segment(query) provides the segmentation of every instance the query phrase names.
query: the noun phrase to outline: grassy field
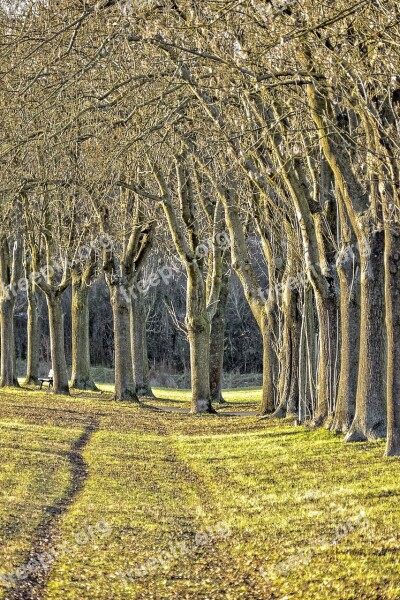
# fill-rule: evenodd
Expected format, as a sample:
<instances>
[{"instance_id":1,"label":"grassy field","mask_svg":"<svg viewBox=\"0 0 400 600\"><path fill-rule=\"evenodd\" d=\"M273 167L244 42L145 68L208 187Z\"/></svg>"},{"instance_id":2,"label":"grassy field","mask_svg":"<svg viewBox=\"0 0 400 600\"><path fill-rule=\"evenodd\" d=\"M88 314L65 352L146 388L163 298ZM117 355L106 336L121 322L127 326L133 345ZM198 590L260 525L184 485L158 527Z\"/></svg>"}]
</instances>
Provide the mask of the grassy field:
<instances>
[{"instance_id":1,"label":"grassy field","mask_svg":"<svg viewBox=\"0 0 400 600\"><path fill-rule=\"evenodd\" d=\"M294 427L290 422L269 421L243 415L256 411L260 390L226 391L227 406L216 416L193 416L179 412L162 412L155 407L186 407L190 393L180 390L156 390L157 399L146 401L146 407L110 402L106 385L103 394L80 394L67 399L29 390L0 392L1 471L0 504L0 600L42 598L47 600L126 599L221 599L396 599L400 597L400 517L399 490L400 461L384 459L382 442L347 445L331 432Z\"/></svg>"}]
</instances>

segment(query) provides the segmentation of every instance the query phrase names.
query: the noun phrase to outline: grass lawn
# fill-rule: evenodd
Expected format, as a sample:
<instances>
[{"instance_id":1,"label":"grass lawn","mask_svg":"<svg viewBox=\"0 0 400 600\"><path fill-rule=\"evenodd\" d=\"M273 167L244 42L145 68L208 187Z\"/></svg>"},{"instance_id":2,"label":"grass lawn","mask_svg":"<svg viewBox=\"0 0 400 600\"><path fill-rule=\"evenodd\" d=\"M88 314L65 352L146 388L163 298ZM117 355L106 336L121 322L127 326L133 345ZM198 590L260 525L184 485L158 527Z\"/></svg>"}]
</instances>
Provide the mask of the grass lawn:
<instances>
[{"instance_id":1,"label":"grass lawn","mask_svg":"<svg viewBox=\"0 0 400 600\"><path fill-rule=\"evenodd\" d=\"M398 599L400 595L400 547L399 460L383 458L383 442L344 445L342 438L322 429L308 430L288 422L269 421L245 416L197 416L156 411L153 406L186 406L191 396L187 391L157 389L157 399L146 402L147 408L111 402L106 394L83 394L65 398L27 390L0 392L0 423L2 462L0 501L0 573L9 574L38 558L31 569L32 579L15 578L13 590L0 585L0 600L35 597L48 600L81 599L248 599ZM232 390L225 393L229 411L256 411L260 390ZM44 551L49 559L39 575Z\"/></svg>"}]
</instances>

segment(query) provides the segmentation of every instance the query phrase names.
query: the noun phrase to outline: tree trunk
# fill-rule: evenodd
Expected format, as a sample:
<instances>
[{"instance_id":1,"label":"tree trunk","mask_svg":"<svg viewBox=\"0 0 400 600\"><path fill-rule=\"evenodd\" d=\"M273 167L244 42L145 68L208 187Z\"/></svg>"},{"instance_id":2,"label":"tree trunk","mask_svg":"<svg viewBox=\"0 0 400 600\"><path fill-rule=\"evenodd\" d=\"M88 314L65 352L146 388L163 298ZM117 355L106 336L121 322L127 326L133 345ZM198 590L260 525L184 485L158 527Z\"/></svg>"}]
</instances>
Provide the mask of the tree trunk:
<instances>
[{"instance_id":1,"label":"tree trunk","mask_svg":"<svg viewBox=\"0 0 400 600\"><path fill-rule=\"evenodd\" d=\"M72 370L70 387L76 389L82 389L96 391L97 389L91 375L90 352L89 329L89 304L88 300L89 292L89 288L80 277L72 280L71 316L72 322Z\"/></svg>"},{"instance_id":2,"label":"tree trunk","mask_svg":"<svg viewBox=\"0 0 400 600\"><path fill-rule=\"evenodd\" d=\"M317 404L313 420L313 424L318 426L323 424L330 415L332 415L336 403L337 387L337 370L338 366L337 361L338 312L337 307L336 296L333 291L330 296L326 297L322 296L317 289L314 288L318 318L319 335L318 358L317 387Z\"/></svg>"},{"instance_id":3,"label":"tree trunk","mask_svg":"<svg viewBox=\"0 0 400 600\"><path fill-rule=\"evenodd\" d=\"M340 371L337 402L334 419L331 427L333 431L344 433L348 431L354 419L356 404L360 338L360 265L358 253L346 247L339 257L337 266L340 284L340 314L341 348Z\"/></svg>"},{"instance_id":4,"label":"tree trunk","mask_svg":"<svg viewBox=\"0 0 400 600\"><path fill-rule=\"evenodd\" d=\"M308 285L304 290L304 296L302 320L300 329L299 368L299 420L303 422L311 418L314 413L315 408L317 367L316 352L317 348L316 331L316 321L314 297L314 292L312 286Z\"/></svg>"},{"instance_id":5,"label":"tree trunk","mask_svg":"<svg viewBox=\"0 0 400 600\"><path fill-rule=\"evenodd\" d=\"M6 298L0 301L1 319L1 374L0 387L20 387L16 376L15 367L15 349L14 326L14 306L15 302L14 298Z\"/></svg>"},{"instance_id":6,"label":"tree trunk","mask_svg":"<svg viewBox=\"0 0 400 600\"><path fill-rule=\"evenodd\" d=\"M191 408L191 413L211 413L215 412L211 405L210 382L210 349L211 325L206 303L206 292L200 271L197 267L193 270L188 270L187 290L186 325L190 350L191 376L192 397Z\"/></svg>"},{"instance_id":7,"label":"tree trunk","mask_svg":"<svg viewBox=\"0 0 400 600\"><path fill-rule=\"evenodd\" d=\"M211 401L222 404L225 403L222 393L223 365L224 359L225 332L226 322L226 309L229 291L229 276L223 275L221 282L221 287L217 309L212 321L211 330L210 355L210 383Z\"/></svg>"},{"instance_id":8,"label":"tree trunk","mask_svg":"<svg viewBox=\"0 0 400 600\"><path fill-rule=\"evenodd\" d=\"M37 384L39 379L40 357L40 336L39 321L42 305L42 297L41 292L35 290L30 282L28 283L27 298L28 302L27 319L27 359L26 376L24 381L24 385Z\"/></svg>"},{"instance_id":9,"label":"tree trunk","mask_svg":"<svg viewBox=\"0 0 400 600\"><path fill-rule=\"evenodd\" d=\"M54 393L59 394L69 395L68 376L66 362L64 343L64 322L61 298L61 294L53 292L47 298L49 321L51 353L52 358L53 380L53 385Z\"/></svg>"},{"instance_id":10,"label":"tree trunk","mask_svg":"<svg viewBox=\"0 0 400 600\"><path fill-rule=\"evenodd\" d=\"M387 344L388 351L387 366L387 431L386 456L400 456L400 331L400 231L392 231L388 228L385 233L385 247L386 309Z\"/></svg>"},{"instance_id":11,"label":"tree trunk","mask_svg":"<svg viewBox=\"0 0 400 600\"><path fill-rule=\"evenodd\" d=\"M130 299L123 293L123 289L117 285L109 285L113 313L114 329L115 371L115 394L114 399L117 401L131 401L138 402L138 398L136 392L136 385L134 380L130 332Z\"/></svg>"},{"instance_id":12,"label":"tree trunk","mask_svg":"<svg viewBox=\"0 0 400 600\"><path fill-rule=\"evenodd\" d=\"M150 397L154 396L150 384L149 366L147 348L147 339L146 320L144 299L143 294L139 293L136 298L132 297L130 320L131 334L131 342L133 366L134 380L136 383L136 392L138 396L145 396Z\"/></svg>"},{"instance_id":13,"label":"tree trunk","mask_svg":"<svg viewBox=\"0 0 400 600\"><path fill-rule=\"evenodd\" d=\"M260 327L262 335L263 345L263 382L262 395L261 414L269 414L275 411L278 392L277 390L278 374L279 367L278 363L278 359L274 345L278 336L278 324L277 311L278 307L274 291L268 298L261 320Z\"/></svg>"},{"instance_id":14,"label":"tree trunk","mask_svg":"<svg viewBox=\"0 0 400 600\"><path fill-rule=\"evenodd\" d=\"M191 411L195 413L213 412L211 405L210 384L209 375L210 353L210 324L207 317L199 315L192 319L187 319L187 326L190 349L191 375L192 396Z\"/></svg>"},{"instance_id":15,"label":"tree trunk","mask_svg":"<svg viewBox=\"0 0 400 600\"><path fill-rule=\"evenodd\" d=\"M279 386L279 395L280 401L278 406L273 415L276 418L284 418L287 416L297 416L299 405L299 379L298 381L299 369L300 335L300 320L298 310L298 293L297 289L291 289L290 279L286 282L283 297L282 309L283 311L283 332L281 368Z\"/></svg>"},{"instance_id":16,"label":"tree trunk","mask_svg":"<svg viewBox=\"0 0 400 600\"><path fill-rule=\"evenodd\" d=\"M386 432L386 343L385 316L385 302L384 291L385 287L384 268L384 231L372 231L364 240L360 249L361 275L361 318L360 351L355 418L345 439L349 442L369 440L385 437Z\"/></svg>"}]
</instances>

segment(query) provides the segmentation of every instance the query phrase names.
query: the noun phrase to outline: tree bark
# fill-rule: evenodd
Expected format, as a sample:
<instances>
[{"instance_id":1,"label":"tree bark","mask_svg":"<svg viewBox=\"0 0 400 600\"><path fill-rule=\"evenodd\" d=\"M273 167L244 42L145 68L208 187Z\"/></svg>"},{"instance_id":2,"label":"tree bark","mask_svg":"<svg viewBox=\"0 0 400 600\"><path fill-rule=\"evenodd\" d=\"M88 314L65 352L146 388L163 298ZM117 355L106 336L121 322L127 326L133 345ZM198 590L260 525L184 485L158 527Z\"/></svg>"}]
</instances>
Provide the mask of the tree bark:
<instances>
[{"instance_id":1,"label":"tree bark","mask_svg":"<svg viewBox=\"0 0 400 600\"><path fill-rule=\"evenodd\" d=\"M8 240L7 237L3 237L0 244L0 306L1 328L1 368L0 387L19 387L16 372L15 337L14 336L14 310L18 287L19 280L22 270L22 245L21 240L18 236L13 240Z\"/></svg>"},{"instance_id":2,"label":"tree bark","mask_svg":"<svg viewBox=\"0 0 400 600\"><path fill-rule=\"evenodd\" d=\"M337 268L340 284L340 316L341 346L340 371L337 402L334 418L331 428L335 432L345 433L349 430L355 415L359 359L360 337L360 265L358 253L351 248L343 248L339 256Z\"/></svg>"},{"instance_id":3,"label":"tree bark","mask_svg":"<svg viewBox=\"0 0 400 600\"><path fill-rule=\"evenodd\" d=\"M386 285L385 289L386 299L386 318L388 354L387 361L387 439L385 456L400 456L400 338L400 233L397 227L393 232L387 227L385 234L385 269Z\"/></svg>"},{"instance_id":4,"label":"tree bark","mask_svg":"<svg viewBox=\"0 0 400 600\"><path fill-rule=\"evenodd\" d=\"M136 385L134 380L130 332L130 300L128 295L124 293L124 289L119 285L109 285L113 313L114 329L115 369L115 392L114 399L117 401L129 401L138 402L138 398L136 392Z\"/></svg>"},{"instance_id":5,"label":"tree bark","mask_svg":"<svg viewBox=\"0 0 400 600\"><path fill-rule=\"evenodd\" d=\"M211 404L210 383L210 348L211 326L210 320L207 309L204 283L201 278L201 274L196 266L194 272L188 268L187 296L186 325L190 349L191 377L192 396L191 409L192 413L210 413L214 412Z\"/></svg>"},{"instance_id":6,"label":"tree bark","mask_svg":"<svg viewBox=\"0 0 400 600\"><path fill-rule=\"evenodd\" d=\"M317 384L317 405L313 421L318 426L323 424L330 414L331 416L336 402L337 384L337 345L338 325L337 320L338 314L336 296L324 297L315 290L315 295L318 318L319 336L318 359Z\"/></svg>"},{"instance_id":7,"label":"tree bark","mask_svg":"<svg viewBox=\"0 0 400 600\"><path fill-rule=\"evenodd\" d=\"M291 287L289 278L285 285L282 304L283 320L282 351L281 368L279 384L279 394L280 402L273 415L276 418L284 418L288 416L294 416L298 414L299 404L299 362L300 340L300 318L298 308L298 290Z\"/></svg>"},{"instance_id":8,"label":"tree bark","mask_svg":"<svg viewBox=\"0 0 400 600\"><path fill-rule=\"evenodd\" d=\"M225 275L222 276L220 294L217 309L212 320L211 329L210 356L210 383L211 401L221 404L225 402L222 392L222 386L225 338L226 316L226 309L229 291L229 277Z\"/></svg>"},{"instance_id":9,"label":"tree bark","mask_svg":"<svg viewBox=\"0 0 400 600\"><path fill-rule=\"evenodd\" d=\"M146 320L144 298L143 294L139 292L136 297L132 297L130 319L132 356L133 366L134 380L136 384L136 392L138 396L154 397L152 390L151 390L147 346L147 339Z\"/></svg>"},{"instance_id":10,"label":"tree bark","mask_svg":"<svg viewBox=\"0 0 400 600\"><path fill-rule=\"evenodd\" d=\"M334 174L336 183L345 204L348 216L359 244L361 269L361 321L360 348L355 417L345 440L349 442L380 438L385 436L387 415L386 400L386 338L384 292L384 236L382 224L382 205L379 200L374 169L367 171L369 182L369 189L367 194L357 172L354 169L348 153L344 151L342 138L332 132L330 121L336 110L326 102L329 96L324 88L317 92L313 84L307 87L312 117L318 129L321 146ZM367 121L361 115L367 137L371 138ZM308 53L307 60L311 60Z\"/></svg>"},{"instance_id":11,"label":"tree bark","mask_svg":"<svg viewBox=\"0 0 400 600\"><path fill-rule=\"evenodd\" d=\"M187 326L190 349L191 375L192 396L191 411L194 413L208 413L213 412L211 405L210 385L209 378L210 346L210 325L207 318L199 316L192 320L187 319Z\"/></svg>"},{"instance_id":12,"label":"tree bark","mask_svg":"<svg viewBox=\"0 0 400 600\"><path fill-rule=\"evenodd\" d=\"M0 387L20 387L15 372L15 349L14 326L14 312L15 298L7 298L0 301L1 319L1 374Z\"/></svg>"},{"instance_id":13,"label":"tree bark","mask_svg":"<svg viewBox=\"0 0 400 600\"><path fill-rule=\"evenodd\" d=\"M74 389L80 389L96 391L97 389L91 375L90 351L89 328L89 304L88 300L89 292L89 288L81 277L73 277L72 282L71 315L72 323L72 369L70 387Z\"/></svg>"},{"instance_id":14,"label":"tree bark","mask_svg":"<svg viewBox=\"0 0 400 600\"><path fill-rule=\"evenodd\" d=\"M40 357L40 334L39 321L42 305L42 297L40 292L28 281L27 298L28 303L27 318L27 357L26 376L24 381L24 385L37 384L39 379Z\"/></svg>"},{"instance_id":15,"label":"tree bark","mask_svg":"<svg viewBox=\"0 0 400 600\"><path fill-rule=\"evenodd\" d=\"M62 294L53 291L47 295L48 314L49 318L50 338L53 374L53 391L57 394L69 395L68 377L64 344L64 322L61 298Z\"/></svg>"},{"instance_id":16,"label":"tree bark","mask_svg":"<svg viewBox=\"0 0 400 600\"><path fill-rule=\"evenodd\" d=\"M316 399L316 382L317 368L316 351L317 347L316 338L316 321L314 297L314 292L311 285L307 285L304 291L304 295L302 321L300 329L299 371L299 420L303 422L311 418L315 409Z\"/></svg>"},{"instance_id":17,"label":"tree bark","mask_svg":"<svg viewBox=\"0 0 400 600\"><path fill-rule=\"evenodd\" d=\"M386 433L386 346L384 280L384 231L373 231L367 232L364 227L365 238L360 248L361 276L361 320L360 351L355 418L345 439L348 442L371 440L384 437Z\"/></svg>"},{"instance_id":18,"label":"tree bark","mask_svg":"<svg viewBox=\"0 0 400 600\"><path fill-rule=\"evenodd\" d=\"M275 412L277 396L278 361L274 345L277 333L277 303L274 295L273 299L268 299L263 316L262 316L260 325L263 343L263 382L262 393L261 414L269 414Z\"/></svg>"}]
</instances>

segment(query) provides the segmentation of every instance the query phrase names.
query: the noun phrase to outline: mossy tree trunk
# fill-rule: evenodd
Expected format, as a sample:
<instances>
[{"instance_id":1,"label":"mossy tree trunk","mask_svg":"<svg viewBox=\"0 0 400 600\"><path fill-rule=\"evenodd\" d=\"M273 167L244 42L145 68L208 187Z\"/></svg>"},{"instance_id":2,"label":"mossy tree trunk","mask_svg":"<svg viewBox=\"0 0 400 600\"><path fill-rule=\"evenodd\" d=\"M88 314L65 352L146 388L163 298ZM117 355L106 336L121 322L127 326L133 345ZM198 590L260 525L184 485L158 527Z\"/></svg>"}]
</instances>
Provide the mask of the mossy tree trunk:
<instances>
[{"instance_id":1,"label":"mossy tree trunk","mask_svg":"<svg viewBox=\"0 0 400 600\"><path fill-rule=\"evenodd\" d=\"M336 293L324 297L321 293L315 292L319 331L318 365L317 378L317 405L313 420L315 425L322 425L330 414L332 416L335 407L337 388L336 384L337 378L337 358L338 310Z\"/></svg>"},{"instance_id":2,"label":"mossy tree trunk","mask_svg":"<svg viewBox=\"0 0 400 600\"><path fill-rule=\"evenodd\" d=\"M281 368L279 384L279 394L280 402L273 415L276 418L284 418L288 416L294 416L298 414L299 406L299 362L300 342L301 322L298 307L299 297L298 290L292 286L289 277L284 286L284 290L282 300L283 326L281 356Z\"/></svg>"},{"instance_id":3,"label":"mossy tree trunk","mask_svg":"<svg viewBox=\"0 0 400 600\"><path fill-rule=\"evenodd\" d=\"M388 351L387 364L387 415L388 419L387 428L387 440L385 454L389 456L400 456L400 450L400 227L392 225L393 230L387 228L385 236L385 266L386 288L386 320Z\"/></svg>"},{"instance_id":4,"label":"mossy tree trunk","mask_svg":"<svg viewBox=\"0 0 400 600\"><path fill-rule=\"evenodd\" d=\"M96 391L97 389L91 374L90 348L89 327L89 286L85 278L81 275L72 273L72 280L71 314L72 328L72 367L70 385L71 389L76 389Z\"/></svg>"},{"instance_id":5,"label":"mossy tree trunk","mask_svg":"<svg viewBox=\"0 0 400 600\"><path fill-rule=\"evenodd\" d=\"M45 295L48 309L50 336L50 341L53 377L53 391L58 394L69 395L68 376L64 343L64 321L62 305L62 295L68 287L70 283L70 270L67 262L65 262L61 283L58 283L56 279L54 243L52 236L49 234L46 238L46 266L47 278L45 278L42 271L39 272L37 281L38 285Z\"/></svg>"},{"instance_id":6,"label":"mossy tree trunk","mask_svg":"<svg viewBox=\"0 0 400 600\"><path fill-rule=\"evenodd\" d=\"M187 314L186 321L190 351L191 377L192 396L191 409L193 413L203 413L212 412L209 375L210 351L210 334L211 330L208 315L204 313L201 315L197 315L193 317Z\"/></svg>"},{"instance_id":7,"label":"mossy tree trunk","mask_svg":"<svg viewBox=\"0 0 400 600\"><path fill-rule=\"evenodd\" d=\"M263 343L263 380L262 391L261 414L270 414L274 412L277 402L277 388L278 360L276 352L277 340L277 329L278 325L277 318L277 313L278 307L274 292L270 292L269 297L260 321L260 325Z\"/></svg>"},{"instance_id":8,"label":"mossy tree trunk","mask_svg":"<svg viewBox=\"0 0 400 600\"><path fill-rule=\"evenodd\" d=\"M139 402L133 365L131 331L132 300L137 292L137 283L152 245L155 222L147 220L146 216L141 209L139 196L133 193L129 186L124 185L120 181L121 193L121 202L125 207L127 224L125 228L120 251L117 252L115 243L108 244L103 251L103 267L112 305L114 338L115 400ZM110 236L112 229L108 209L96 205L103 234Z\"/></svg>"},{"instance_id":9,"label":"mossy tree trunk","mask_svg":"<svg viewBox=\"0 0 400 600\"><path fill-rule=\"evenodd\" d=\"M211 404L210 383L209 372L210 374L210 348L211 320L207 308L205 285L202 275L198 266L196 264L188 266L187 272L188 276L187 287L187 303L185 323L187 331L190 350L191 379L192 395L191 409L193 413L208 413L213 411Z\"/></svg>"},{"instance_id":10,"label":"mossy tree trunk","mask_svg":"<svg viewBox=\"0 0 400 600\"><path fill-rule=\"evenodd\" d=\"M211 329L210 354L210 390L212 402L221 404L225 402L222 392L223 368L224 359L225 341L226 315L226 310L229 292L229 274L228 272L222 276L221 288L217 308L212 320Z\"/></svg>"},{"instance_id":11,"label":"mossy tree trunk","mask_svg":"<svg viewBox=\"0 0 400 600\"><path fill-rule=\"evenodd\" d=\"M317 321L316 316L314 292L310 283L304 289L304 295L302 301L302 309L300 331L299 373L299 420L303 422L311 419L315 411L316 403L317 357L317 340L316 327Z\"/></svg>"},{"instance_id":12,"label":"mossy tree trunk","mask_svg":"<svg viewBox=\"0 0 400 600\"><path fill-rule=\"evenodd\" d=\"M96 257L93 249L81 260L73 263L71 269L72 288L71 305L72 335L72 367L70 387L76 389L84 389L94 391L98 390L91 375L90 345L89 300L89 291L95 275L96 263Z\"/></svg>"},{"instance_id":13,"label":"mossy tree trunk","mask_svg":"<svg viewBox=\"0 0 400 600\"><path fill-rule=\"evenodd\" d=\"M42 296L40 291L31 289L28 289L27 331L27 358L26 375L24 383L26 385L38 383L40 372L40 317L42 306Z\"/></svg>"},{"instance_id":14,"label":"mossy tree trunk","mask_svg":"<svg viewBox=\"0 0 400 600\"><path fill-rule=\"evenodd\" d=\"M131 348L130 325L130 299L123 285L111 284L109 286L113 314L114 336L114 348L115 356L114 360L115 376L115 392L114 399L118 401L130 401L137 402L138 398L136 392L136 384L134 380L133 366Z\"/></svg>"},{"instance_id":15,"label":"mossy tree trunk","mask_svg":"<svg viewBox=\"0 0 400 600\"><path fill-rule=\"evenodd\" d=\"M10 240L6 237L2 237L0 249L0 284L1 288L0 303L1 343L1 368L0 387L19 387L16 370L15 342L14 325L14 310L19 281L22 273L22 243L20 237Z\"/></svg>"},{"instance_id":16,"label":"mossy tree trunk","mask_svg":"<svg viewBox=\"0 0 400 600\"><path fill-rule=\"evenodd\" d=\"M0 387L19 387L19 385L15 370L15 348L14 325L14 310L15 300L11 298L3 298L0 302L1 328L1 370Z\"/></svg>"},{"instance_id":17,"label":"mossy tree trunk","mask_svg":"<svg viewBox=\"0 0 400 600\"><path fill-rule=\"evenodd\" d=\"M24 382L25 385L37 385L40 373L40 320L43 296L36 283L35 278L38 268L36 249L32 247L25 257L25 270L26 282L27 302L28 306L27 311L27 359L26 374Z\"/></svg>"},{"instance_id":18,"label":"mossy tree trunk","mask_svg":"<svg viewBox=\"0 0 400 600\"><path fill-rule=\"evenodd\" d=\"M331 429L338 432L345 433L349 430L355 415L358 375L360 339L360 265L358 252L355 247L343 247L338 258L338 272L340 284L340 308L341 354L337 404Z\"/></svg>"},{"instance_id":19,"label":"mossy tree trunk","mask_svg":"<svg viewBox=\"0 0 400 600\"><path fill-rule=\"evenodd\" d=\"M68 376L66 360L64 344L64 320L62 304L62 293L58 290L54 291L50 291L46 296L48 309L50 336L51 353L53 374L53 391L57 394L69 395L69 391Z\"/></svg>"},{"instance_id":20,"label":"mossy tree trunk","mask_svg":"<svg viewBox=\"0 0 400 600\"><path fill-rule=\"evenodd\" d=\"M144 396L149 397L153 396L150 383L150 377L147 346L147 334L146 321L145 296L139 289L132 298L130 319L131 335L132 357L133 362L134 378L136 385L136 392L138 396Z\"/></svg>"},{"instance_id":21,"label":"mossy tree trunk","mask_svg":"<svg viewBox=\"0 0 400 600\"><path fill-rule=\"evenodd\" d=\"M361 248L361 323L359 364L355 418L345 439L349 442L376 439L386 436L386 354L385 303L384 235L384 231L371 231Z\"/></svg>"}]
</instances>

